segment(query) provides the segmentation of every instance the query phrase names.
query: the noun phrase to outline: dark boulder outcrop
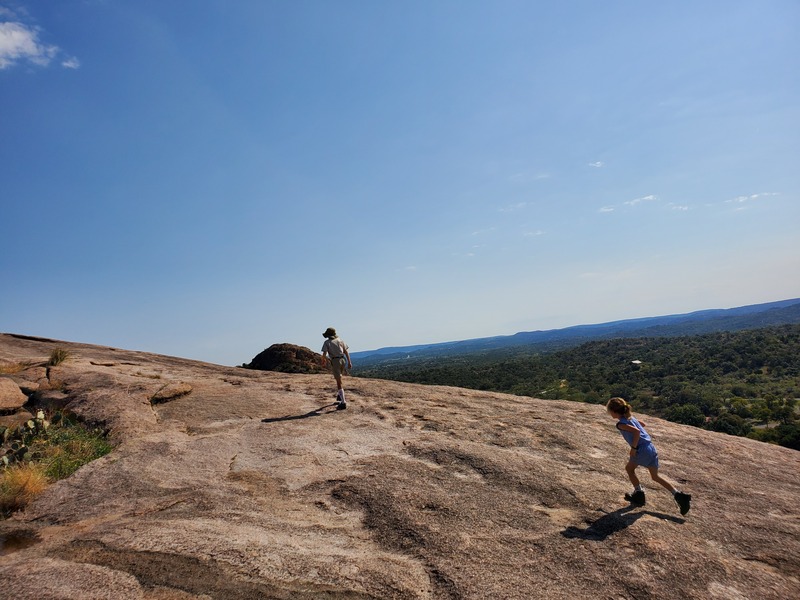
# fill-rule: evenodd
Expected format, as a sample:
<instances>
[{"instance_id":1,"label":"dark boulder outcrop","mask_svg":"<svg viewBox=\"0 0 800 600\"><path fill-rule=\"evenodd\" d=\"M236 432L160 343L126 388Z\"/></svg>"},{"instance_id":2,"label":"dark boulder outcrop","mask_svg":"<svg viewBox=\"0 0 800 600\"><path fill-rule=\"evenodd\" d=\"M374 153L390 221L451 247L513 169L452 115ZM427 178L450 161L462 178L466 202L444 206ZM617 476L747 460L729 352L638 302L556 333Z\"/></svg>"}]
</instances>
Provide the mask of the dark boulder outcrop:
<instances>
[{"instance_id":1,"label":"dark boulder outcrop","mask_svg":"<svg viewBox=\"0 0 800 600\"><path fill-rule=\"evenodd\" d=\"M251 369L267 371L274 371L288 373L319 373L327 371L321 364L321 356L305 347L284 343L272 345L260 353L248 364L243 366Z\"/></svg>"}]
</instances>

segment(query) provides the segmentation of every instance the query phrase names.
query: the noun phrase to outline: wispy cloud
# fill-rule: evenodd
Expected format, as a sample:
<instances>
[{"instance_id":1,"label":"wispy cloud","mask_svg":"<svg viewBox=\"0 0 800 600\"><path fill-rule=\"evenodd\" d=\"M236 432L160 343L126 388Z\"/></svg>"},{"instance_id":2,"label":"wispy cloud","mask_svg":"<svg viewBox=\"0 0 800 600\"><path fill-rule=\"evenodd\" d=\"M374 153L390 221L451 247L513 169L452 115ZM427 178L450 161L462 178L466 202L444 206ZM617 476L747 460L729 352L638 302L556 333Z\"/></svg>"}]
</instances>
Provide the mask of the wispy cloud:
<instances>
[{"instance_id":1,"label":"wispy cloud","mask_svg":"<svg viewBox=\"0 0 800 600\"><path fill-rule=\"evenodd\" d=\"M471 235L474 236L479 236L488 234L494 232L496 229L496 227L491 227L486 229L473 231Z\"/></svg>"},{"instance_id":2,"label":"wispy cloud","mask_svg":"<svg viewBox=\"0 0 800 600\"><path fill-rule=\"evenodd\" d=\"M736 203L741 204L761 199L766 197L770 197L780 195L775 192L762 192L754 194L740 196L726 201L726 203Z\"/></svg>"},{"instance_id":3,"label":"wispy cloud","mask_svg":"<svg viewBox=\"0 0 800 600\"><path fill-rule=\"evenodd\" d=\"M40 31L38 27L21 22L18 15L9 9L0 7L0 60L0 70L8 69L20 63L29 63L43 67L48 66L62 51L58 46L42 43L39 38ZM76 57L67 57L61 63L63 67L74 69L78 68L80 64Z\"/></svg>"},{"instance_id":4,"label":"wispy cloud","mask_svg":"<svg viewBox=\"0 0 800 600\"><path fill-rule=\"evenodd\" d=\"M534 230L536 231L531 231L523 233L524 237L536 237L544 235L546 233L542 230Z\"/></svg>"},{"instance_id":5,"label":"wispy cloud","mask_svg":"<svg viewBox=\"0 0 800 600\"><path fill-rule=\"evenodd\" d=\"M654 201L658 199L658 197L654 195L648 195L643 197L637 198L629 201L625 201L623 204L630 206L635 206L643 202L650 202Z\"/></svg>"},{"instance_id":6,"label":"wispy cloud","mask_svg":"<svg viewBox=\"0 0 800 600\"><path fill-rule=\"evenodd\" d=\"M669 203L668 207L672 210L681 211L688 211L689 207L686 205L678 205L673 203Z\"/></svg>"},{"instance_id":7,"label":"wispy cloud","mask_svg":"<svg viewBox=\"0 0 800 600\"><path fill-rule=\"evenodd\" d=\"M601 168L605 166L605 163L602 161L595 161L597 162L592 162L588 163L588 166L595 168Z\"/></svg>"},{"instance_id":8,"label":"wispy cloud","mask_svg":"<svg viewBox=\"0 0 800 600\"><path fill-rule=\"evenodd\" d=\"M459 258L472 258L476 256L481 253L482 249L487 248L486 244L473 244L468 250L464 251L456 251L452 253L452 256Z\"/></svg>"},{"instance_id":9,"label":"wispy cloud","mask_svg":"<svg viewBox=\"0 0 800 600\"><path fill-rule=\"evenodd\" d=\"M753 202L760 201L768 197L777 196L780 194L773 192L763 192L754 194L738 196L724 202L727 204L734 204L733 208L734 212L745 211L749 209Z\"/></svg>"},{"instance_id":10,"label":"wispy cloud","mask_svg":"<svg viewBox=\"0 0 800 600\"><path fill-rule=\"evenodd\" d=\"M620 208L634 208L643 203L657 202L660 199L657 195L651 194L622 202L621 205L607 205L600 208L597 212L604 213L611 213L616 211Z\"/></svg>"}]
</instances>

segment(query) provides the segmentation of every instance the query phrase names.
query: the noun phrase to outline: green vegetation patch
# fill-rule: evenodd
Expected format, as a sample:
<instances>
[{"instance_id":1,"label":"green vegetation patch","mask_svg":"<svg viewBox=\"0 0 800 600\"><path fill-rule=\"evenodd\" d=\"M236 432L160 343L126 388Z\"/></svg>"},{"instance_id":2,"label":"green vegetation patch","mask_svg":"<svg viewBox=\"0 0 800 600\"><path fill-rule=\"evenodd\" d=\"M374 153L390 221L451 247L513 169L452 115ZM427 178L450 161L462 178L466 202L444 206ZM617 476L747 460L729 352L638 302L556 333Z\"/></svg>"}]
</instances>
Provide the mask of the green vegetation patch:
<instances>
[{"instance_id":1,"label":"green vegetation patch","mask_svg":"<svg viewBox=\"0 0 800 600\"><path fill-rule=\"evenodd\" d=\"M89 427L62 413L55 413L51 422L45 418L43 411L39 411L37 417L14 429L0 428L0 507L0 515L5 516L23 507L45 488L48 484L67 477L86 464L109 453L112 449L103 430Z\"/></svg>"},{"instance_id":2,"label":"green vegetation patch","mask_svg":"<svg viewBox=\"0 0 800 600\"><path fill-rule=\"evenodd\" d=\"M44 467L44 471L48 478L54 481L68 477L83 465L109 453L112 448L102 430L96 428L92 429L78 423L70 423L52 428L46 439L36 439L31 447L33 460L37 461Z\"/></svg>"},{"instance_id":3,"label":"green vegetation patch","mask_svg":"<svg viewBox=\"0 0 800 600\"><path fill-rule=\"evenodd\" d=\"M545 399L561 399L603 404L612 396L622 396L639 410L677 422L781 445L800 450L800 420L797 415L800 393L800 325L785 325L735 332L722 332L692 336L613 339L589 342L571 349L548 353L517 349L444 358L401 361L359 369L357 375L417 383L445 385L509 393Z\"/></svg>"}]
</instances>

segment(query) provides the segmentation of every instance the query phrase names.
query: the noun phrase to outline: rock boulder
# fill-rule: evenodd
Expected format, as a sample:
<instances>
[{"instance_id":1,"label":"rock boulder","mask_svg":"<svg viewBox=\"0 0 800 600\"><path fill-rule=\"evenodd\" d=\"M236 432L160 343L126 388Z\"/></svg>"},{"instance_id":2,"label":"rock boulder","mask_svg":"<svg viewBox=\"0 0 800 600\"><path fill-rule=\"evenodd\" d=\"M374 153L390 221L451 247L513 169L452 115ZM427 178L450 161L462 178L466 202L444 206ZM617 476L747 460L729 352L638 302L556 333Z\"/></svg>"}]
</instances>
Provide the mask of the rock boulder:
<instances>
[{"instance_id":1,"label":"rock boulder","mask_svg":"<svg viewBox=\"0 0 800 600\"><path fill-rule=\"evenodd\" d=\"M327 371L321 364L321 355L305 347L284 343L282 344L274 344L257 355L247 366L252 369L290 373L321 373Z\"/></svg>"},{"instance_id":2,"label":"rock boulder","mask_svg":"<svg viewBox=\"0 0 800 600\"><path fill-rule=\"evenodd\" d=\"M28 397L22 391L17 383L7 377L0 376L0 411L7 412L14 412L21 407L28 401Z\"/></svg>"}]
</instances>

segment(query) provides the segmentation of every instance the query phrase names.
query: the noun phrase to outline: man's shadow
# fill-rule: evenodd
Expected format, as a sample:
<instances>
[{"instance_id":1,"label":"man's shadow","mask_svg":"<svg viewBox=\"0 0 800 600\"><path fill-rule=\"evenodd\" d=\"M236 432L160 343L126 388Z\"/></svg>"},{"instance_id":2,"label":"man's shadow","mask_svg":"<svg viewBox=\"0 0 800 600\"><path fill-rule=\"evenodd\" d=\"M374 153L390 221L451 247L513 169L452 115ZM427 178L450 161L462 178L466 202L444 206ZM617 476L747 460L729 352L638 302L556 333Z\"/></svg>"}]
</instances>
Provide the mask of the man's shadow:
<instances>
[{"instance_id":1,"label":"man's shadow","mask_svg":"<svg viewBox=\"0 0 800 600\"><path fill-rule=\"evenodd\" d=\"M602 541L611 535L628 527L644 515L648 515L671 521L678 524L685 524L685 519L662 513L645 510L631 512L637 507L633 505L628 506L606 514L582 529L577 527L571 526L562 531L561 535L568 538L576 538L595 541Z\"/></svg>"},{"instance_id":2,"label":"man's shadow","mask_svg":"<svg viewBox=\"0 0 800 600\"><path fill-rule=\"evenodd\" d=\"M338 411L335 407L339 404L336 402L322 406L307 413L299 415L290 415L286 416L262 419L262 423L269 423L303 419L329 414ZM333 410L329 409L333 408Z\"/></svg>"}]
</instances>

